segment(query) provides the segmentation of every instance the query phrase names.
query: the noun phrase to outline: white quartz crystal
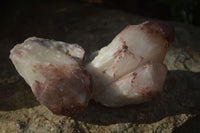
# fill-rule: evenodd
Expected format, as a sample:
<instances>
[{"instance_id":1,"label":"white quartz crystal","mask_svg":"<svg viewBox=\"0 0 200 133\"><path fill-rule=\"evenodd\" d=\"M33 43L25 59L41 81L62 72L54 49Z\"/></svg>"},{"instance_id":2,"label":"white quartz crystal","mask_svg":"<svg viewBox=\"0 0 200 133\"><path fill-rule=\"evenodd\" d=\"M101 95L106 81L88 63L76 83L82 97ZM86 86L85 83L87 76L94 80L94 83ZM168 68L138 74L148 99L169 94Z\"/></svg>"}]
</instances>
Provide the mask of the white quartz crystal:
<instances>
[{"instance_id":1,"label":"white quartz crystal","mask_svg":"<svg viewBox=\"0 0 200 133\"><path fill-rule=\"evenodd\" d=\"M89 87L90 83L90 79L89 75L82 65L81 62L84 56L84 52L83 48L76 44L69 44L64 42L32 37L24 41L24 43L16 45L11 51L10 58L19 73L25 80L31 88L34 94L40 102L46 106L53 112L57 114L72 114L78 112L84 108L87 104L89 100L90 96L90 89Z\"/></svg>"},{"instance_id":2,"label":"white quartz crystal","mask_svg":"<svg viewBox=\"0 0 200 133\"><path fill-rule=\"evenodd\" d=\"M132 25L128 26L121 32L115 37L109 45L104 47L100 50L98 54L86 67L92 76L93 80L93 89L92 98L106 106L116 107L134 103L140 103L149 100L162 91L162 87L167 73L167 69L164 64L162 64L163 61L168 48L173 40L173 28L169 24L158 22L147 22L137 25Z\"/></svg>"}]
</instances>

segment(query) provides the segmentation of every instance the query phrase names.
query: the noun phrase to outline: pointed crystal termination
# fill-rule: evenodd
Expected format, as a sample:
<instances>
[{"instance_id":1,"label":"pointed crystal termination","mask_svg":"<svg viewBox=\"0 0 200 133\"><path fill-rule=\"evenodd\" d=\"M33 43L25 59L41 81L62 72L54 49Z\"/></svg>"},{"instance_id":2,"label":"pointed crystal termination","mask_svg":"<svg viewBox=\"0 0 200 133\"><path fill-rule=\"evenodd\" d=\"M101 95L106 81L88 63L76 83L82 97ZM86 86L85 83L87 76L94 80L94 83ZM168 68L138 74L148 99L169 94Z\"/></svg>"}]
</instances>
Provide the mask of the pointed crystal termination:
<instances>
[{"instance_id":1,"label":"pointed crystal termination","mask_svg":"<svg viewBox=\"0 0 200 133\"><path fill-rule=\"evenodd\" d=\"M165 57L167 50L173 41L174 35L174 28L170 24L162 22L148 21L138 25L132 25L128 26L115 37L109 45L104 47L100 50L98 54L86 67L92 76L93 80L93 89L92 98L96 101L101 103L106 106L115 107L124 106L122 105L140 103L151 99L155 96L162 91L162 87L166 78L167 70L166 66L162 63Z\"/></svg>"},{"instance_id":2,"label":"pointed crystal termination","mask_svg":"<svg viewBox=\"0 0 200 133\"><path fill-rule=\"evenodd\" d=\"M51 110L55 114L69 115L77 113L83 110L87 105L90 98L91 91L90 84L90 77L88 72L84 68L81 64L83 58L85 53L83 48L76 44L70 44L62 42L32 37L24 41L24 43L16 45L11 51L10 58L19 73L25 80L28 83L37 99L40 103L44 105Z\"/></svg>"}]
</instances>

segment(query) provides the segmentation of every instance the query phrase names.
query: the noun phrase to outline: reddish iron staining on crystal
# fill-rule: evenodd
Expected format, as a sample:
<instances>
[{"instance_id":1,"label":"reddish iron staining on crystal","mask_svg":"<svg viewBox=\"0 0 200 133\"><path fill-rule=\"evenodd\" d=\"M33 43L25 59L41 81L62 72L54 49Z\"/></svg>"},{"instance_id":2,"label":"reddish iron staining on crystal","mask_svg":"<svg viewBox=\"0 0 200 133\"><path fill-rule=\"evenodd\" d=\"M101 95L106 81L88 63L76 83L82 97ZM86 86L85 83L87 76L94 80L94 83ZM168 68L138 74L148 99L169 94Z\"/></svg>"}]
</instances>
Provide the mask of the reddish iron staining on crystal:
<instances>
[{"instance_id":1,"label":"reddish iron staining on crystal","mask_svg":"<svg viewBox=\"0 0 200 133\"><path fill-rule=\"evenodd\" d=\"M139 94L141 94L144 98L151 99L153 98L161 92L158 91L153 91L148 88L150 87L146 87L144 88L140 88L139 91L140 89Z\"/></svg>"},{"instance_id":2,"label":"reddish iron staining on crystal","mask_svg":"<svg viewBox=\"0 0 200 133\"><path fill-rule=\"evenodd\" d=\"M122 81L128 77L130 75L126 75L122 76L122 77L117 79L115 82Z\"/></svg>"},{"instance_id":3,"label":"reddish iron staining on crystal","mask_svg":"<svg viewBox=\"0 0 200 133\"><path fill-rule=\"evenodd\" d=\"M128 94L131 94L134 90L135 89L134 86L135 80L137 76L137 73L132 72L134 73L129 74L129 76L131 79L131 80L130 84L132 88L128 91Z\"/></svg>"},{"instance_id":4,"label":"reddish iron staining on crystal","mask_svg":"<svg viewBox=\"0 0 200 133\"><path fill-rule=\"evenodd\" d=\"M144 59L144 57L140 56L140 61L141 63Z\"/></svg>"},{"instance_id":5,"label":"reddish iron staining on crystal","mask_svg":"<svg viewBox=\"0 0 200 133\"><path fill-rule=\"evenodd\" d=\"M128 47L124 41L124 45L123 43L122 47L121 51L122 50L121 52L126 52L128 49Z\"/></svg>"},{"instance_id":6,"label":"reddish iron staining on crystal","mask_svg":"<svg viewBox=\"0 0 200 133\"><path fill-rule=\"evenodd\" d=\"M30 52L34 51L34 47L30 49L28 48L24 48L26 52L27 51L28 53L32 53Z\"/></svg>"},{"instance_id":7,"label":"reddish iron staining on crystal","mask_svg":"<svg viewBox=\"0 0 200 133\"><path fill-rule=\"evenodd\" d=\"M90 79L86 76L88 76L88 74L85 70L81 71L80 68L77 70L72 70L66 66L64 65L56 66L49 64L51 65L34 65L35 70L40 72L45 78L45 82L43 84L37 81L36 80L33 86L35 90L35 94L38 99L41 103L45 105L52 110L53 113L58 114L62 114L67 115L75 113L80 111L87 106L87 102L83 105L79 105L79 101L76 101L79 99L72 93L70 93L71 91L69 87L79 86L83 88L83 93L87 93L86 94L88 98L90 95L90 89L89 91L88 86L90 83ZM54 100L60 101L59 102L60 106L56 108L52 108L51 105L53 105L46 102L46 98L51 98L52 93L53 93L57 94L57 98L56 95ZM83 78L86 84L82 84L75 76L72 75L76 75L80 77L78 78ZM65 101L63 101L62 97L66 96L65 95L69 97L67 102L69 102L66 104L72 104L69 106L70 105L66 105ZM42 92L46 89L51 92L46 93ZM83 72L82 76L78 73ZM61 92L60 88L64 88ZM73 83L69 83L70 80ZM70 76L66 76L69 75L71 75ZM71 84L71 86L68 85Z\"/></svg>"},{"instance_id":8,"label":"reddish iron staining on crystal","mask_svg":"<svg viewBox=\"0 0 200 133\"><path fill-rule=\"evenodd\" d=\"M32 68L32 71L35 72L36 72L35 68Z\"/></svg>"},{"instance_id":9,"label":"reddish iron staining on crystal","mask_svg":"<svg viewBox=\"0 0 200 133\"><path fill-rule=\"evenodd\" d=\"M116 79L116 76L118 72L118 70L116 70L113 74L114 79Z\"/></svg>"},{"instance_id":10,"label":"reddish iron staining on crystal","mask_svg":"<svg viewBox=\"0 0 200 133\"><path fill-rule=\"evenodd\" d=\"M112 66L113 71L115 68L115 66Z\"/></svg>"},{"instance_id":11,"label":"reddish iron staining on crystal","mask_svg":"<svg viewBox=\"0 0 200 133\"><path fill-rule=\"evenodd\" d=\"M122 46L121 49L120 49L116 52L114 54L114 58L119 58L119 59L124 56L124 53L126 53L128 49L128 46L127 46L125 41L124 41Z\"/></svg>"},{"instance_id":12,"label":"reddish iron staining on crystal","mask_svg":"<svg viewBox=\"0 0 200 133\"><path fill-rule=\"evenodd\" d=\"M128 46L124 44L123 44L121 49L120 49L116 52L114 54L114 61L117 62L123 58L124 57L126 57L126 55L133 56L131 57L136 58L135 54L133 53L128 50Z\"/></svg>"},{"instance_id":13,"label":"reddish iron staining on crystal","mask_svg":"<svg viewBox=\"0 0 200 133\"><path fill-rule=\"evenodd\" d=\"M68 72L72 72L72 70L66 66L64 65L59 66L55 66L51 64L47 65L36 65L32 66L34 67L36 71L40 71L41 74L46 78L56 79L56 77L60 78L61 79L65 77L65 74L63 73Z\"/></svg>"},{"instance_id":14,"label":"reddish iron staining on crystal","mask_svg":"<svg viewBox=\"0 0 200 133\"><path fill-rule=\"evenodd\" d=\"M115 80L116 78L116 76L118 72L119 71L114 69L116 69L114 65L113 67L112 65L111 70L113 72L113 76ZM106 73L107 70L104 70L103 73Z\"/></svg>"},{"instance_id":15,"label":"reddish iron staining on crystal","mask_svg":"<svg viewBox=\"0 0 200 133\"><path fill-rule=\"evenodd\" d=\"M147 91L146 97L150 99L154 98L156 96L161 92L159 91L149 91L148 93Z\"/></svg>"},{"instance_id":16,"label":"reddish iron staining on crystal","mask_svg":"<svg viewBox=\"0 0 200 133\"><path fill-rule=\"evenodd\" d=\"M146 88L140 88L138 89L141 91L137 92L143 96L146 96L147 92L149 92L149 87L144 87Z\"/></svg>"},{"instance_id":17,"label":"reddish iron staining on crystal","mask_svg":"<svg viewBox=\"0 0 200 133\"><path fill-rule=\"evenodd\" d=\"M144 68L150 67L152 64L150 61L144 64L143 65Z\"/></svg>"},{"instance_id":18,"label":"reddish iron staining on crystal","mask_svg":"<svg viewBox=\"0 0 200 133\"><path fill-rule=\"evenodd\" d=\"M131 94L133 92L134 88L132 88L128 90L127 94ZM131 87L133 87L132 84Z\"/></svg>"},{"instance_id":19,"label":"reddish iron staining on crystal","mask_svg":"<svg viewBox=\"0 0 200 133\"><path fill-rule=\"evenodd\" d=\"M36 80L33 85L34 89L35 88L34 92L33 92L35 96L39 99L39 97L40 97L42 93L44 88L44 84Z\"/></svg>"},{"instance_id":20,"label":"reddish iron staining on crystal","mask_svg":"<svg viewBox=\"0 0 200 133\"><path fill-rule=\"evenodd\" d=\"M137 73L134 73L134 72L130 75L132 76L131 83L131 87L135 86L133 85L134 83L135 78L136 80Z\"/></svg>"},{"instance_id":21,"label":"reddish iron staining on crystal","mask_svg":"<svg viewBox=\"0 0 200 133\"><path fill-rule=\"evenodd\" d=\"M174 38L174 28L173 26L169 24L164 22L160 22L148 21L149 22L144 22L142 25L146 27L148 33L149 32L153 32L153 31L159 35L160 35L166 40L170 43L168 47L169 49L170 44L173 42Z\"/></svg>"},{"instance_id":22,"label":"reddish iron staining on crystal","mask_svg":"<svg viewBox=\"0 0 200 133\"><path fill-rule=\"evenodd\" d=\"M119 39L122 44L126 46L126 42L121 36L120 39Z\"/></svg>"},{"instance_id":23,"label":"reddish iron staining on crystal","mask_svg":"<svg viewBox=\"0 0 200 133\"><path fill-rule=\"evenodd\" d=\"M142 26L140 26L140 30L144 30L144 27Z\"/></svg>"},{"instance_id":24,"label":"reddish iron staining on crystal","mask_svg":"<svg viewBox=\"0 0 200 133\"><path fill-rule=\"evenodd\" d=\"M20 52L16 53L16 57L17 56L20 58L24 55L23 52L19 51Z\"/></svg>"}]
</instances>

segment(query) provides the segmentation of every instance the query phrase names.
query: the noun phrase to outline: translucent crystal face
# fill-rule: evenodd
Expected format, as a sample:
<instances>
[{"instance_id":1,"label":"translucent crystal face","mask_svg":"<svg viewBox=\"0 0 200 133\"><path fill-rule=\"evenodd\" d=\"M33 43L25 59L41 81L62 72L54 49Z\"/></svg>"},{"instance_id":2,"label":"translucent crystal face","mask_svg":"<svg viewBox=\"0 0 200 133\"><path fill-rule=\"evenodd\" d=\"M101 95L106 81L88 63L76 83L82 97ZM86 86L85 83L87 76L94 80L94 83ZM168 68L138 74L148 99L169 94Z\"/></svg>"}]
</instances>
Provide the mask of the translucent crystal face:
<instances>
[{"instance_id":1,"label":"translucent crystal face","mask_svg":"<svg viewBox=\"0 0 200 133\"><path fill-rule=\"evenodd\" d=\"M34 94L40 102L45 105L53 112L57 114L71 114L74 112L82 110L87 104L89 100L90 96L90 92L89 83L90 85L89 75L85 69L79 64L82 60L84 55L84 51L81 47L76 44L68 44L63 42L44 39L33 37L24 41L24 43L16 45L11 51L10 57L17 70L19 73L31 87Z\"/></svg>"},{"instance_id":2,"label":"translucent crystal face","mask_svg":"<svg viewBox=\"0 0 200 133\"><path fill-rule=\"evenodd\" d=\"M120 106L133 103L140 103L150 99L160 92L161 92L164 81L166 76L167 70L164 64L162 64L163 61L168 48L173 40L173 28L165 23L150 22L146 22L139 25L134 25L128 26L114 38L112 42L107 46L101 49L98 54L91 63L87 64L87 69L91 74L93 78L93 85L94 89L93 91L92 98L101 103L107 106Z\"/></svg>"}]
</instances>

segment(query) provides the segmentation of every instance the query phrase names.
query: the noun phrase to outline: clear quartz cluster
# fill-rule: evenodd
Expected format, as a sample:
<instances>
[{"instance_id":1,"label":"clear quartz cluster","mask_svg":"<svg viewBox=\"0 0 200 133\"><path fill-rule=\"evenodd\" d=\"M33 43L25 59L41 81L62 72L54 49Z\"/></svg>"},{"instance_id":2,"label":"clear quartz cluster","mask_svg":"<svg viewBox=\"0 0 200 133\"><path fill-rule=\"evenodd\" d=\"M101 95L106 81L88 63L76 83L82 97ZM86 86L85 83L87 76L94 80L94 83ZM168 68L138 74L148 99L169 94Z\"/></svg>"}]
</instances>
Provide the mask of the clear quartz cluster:
<instances>
[{"instance_id":1,"label":"clear quartz cluster","mask_svg":"<svg viewBox=\"0 0 200 133\"><path fill-rule=\"evenodd\" d=\"M69 44L64 42L38 38L34 37L29 38L22 43L15 46L11 51L10 58L19 73L29 85L37 99L54 113L57 114L68 115L77 113L83 110L87 105L90 98L106 106L113 107L117 107L129 104L134 104L143 102L153 98L155 96L162 91L162 87L164 83L167 72L166 66L162 63L165 57L168 48L171 44L173 40L174 34L173 28L169 23L148 21L141 24L128 26L114 38L112 42L107 46L103 47L95 58L84 67L83 60L85 52L83 48L76 44Z\"/></svg>"},{"instance_id":2,"label":"clear quartz cluster","mask_svg":"<svg viewBox=\"0 0 200 133\"><path fill-rule=\"evenodd\" d=\"M160 22L148 22L150 21L137 25L132 25L128 26L114 38L112 42L107 46L102 48L99 52L97 56L87 66L87 70L91 73L93 80L93 89L92 98L106 106L115 107L122 106L128 104L134 104L143 102L148 100L152 98L162 91L162 87L167 73L167 67L162 63L166 54L168 48L173 40L173 27L166 23Z\"/></svg>"}]
</instances>

